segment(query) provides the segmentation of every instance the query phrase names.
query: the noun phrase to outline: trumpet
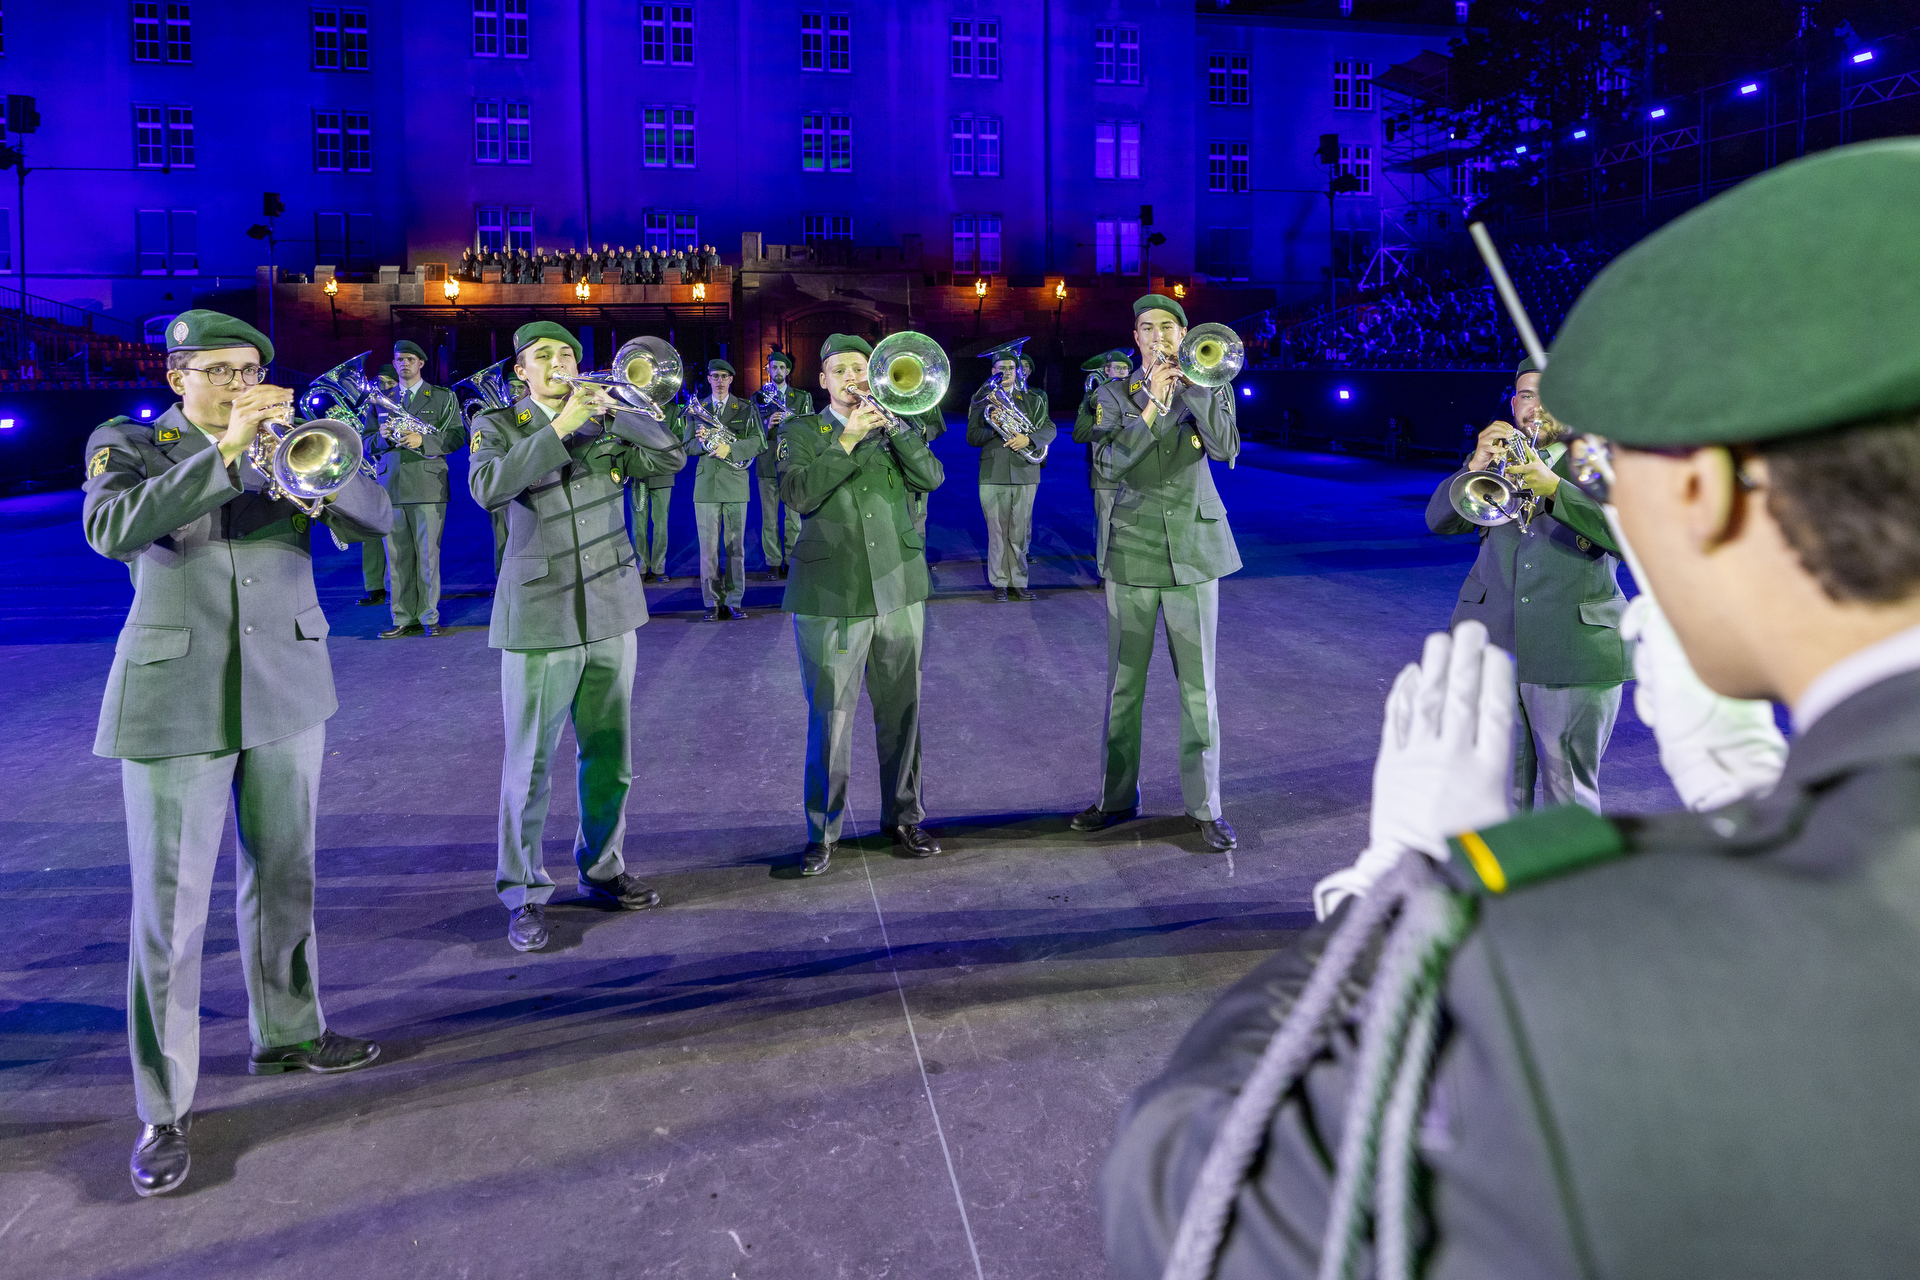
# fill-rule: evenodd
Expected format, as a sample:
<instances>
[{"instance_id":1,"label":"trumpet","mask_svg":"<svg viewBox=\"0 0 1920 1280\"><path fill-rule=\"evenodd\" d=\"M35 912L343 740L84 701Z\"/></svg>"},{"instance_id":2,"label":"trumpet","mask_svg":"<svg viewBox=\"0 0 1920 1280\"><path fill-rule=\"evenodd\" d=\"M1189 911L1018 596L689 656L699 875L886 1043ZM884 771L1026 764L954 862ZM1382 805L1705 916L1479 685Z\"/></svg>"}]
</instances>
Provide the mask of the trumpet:
<instances>
[{"instance_id":1,"label":"trumpet","mask_svg":"<svg viewBox=\"0 0 1920 1280\"><path fill-rule=\"evenodd\" d=\"M683 410L684 415L691 424L692 433L705 451L735 470L746 470L751 460L734 457L733 447L738 444L738 437L715 417L702 401L689 395ZM716 451L722 444L729 449L728 457L720 457Z\"/></svg>"},{"instance_id":2,"label":"trumpet","mask_svg":"<svg viewBox=\"0 0 1920 1280\"><path fill-rule=\"evenodd\" d=\"M265 479L264 493L269 499L290 501L308 516L318 518L326 501L347 485L362 465L363 446L358 432L346 423L328 416L294 423L291 403L286 419L264 422L246 448L248 461Z\"/></svg>"},{"instance_id":3,"label":"trumpet","mask_svg":"<svg viewBox=\"0 0 1920 1280\"><path fill-rule=\"evenodd\" d=\"M874 407L881 415L889 435L912 425L906 420L938 405L950 384L951 366L942 348L932 339L919 332L908 330L889 335L874 347L867 365L867 377L851 389L858 402ZM873 378L875 369L881 371L878 383Z\"/></svg>"},{"instance_id":4,"label":"trumpet","mask_svg":"<svg viewBox=\"0 0 1920 1280\"><path fill-rule=\"evenodd\" d=\"M1176 349L1169 349L1164 343L1155 349L1153 363L1146 369L1149 376L1159 365L1171 363L1177 367L1181 381L1188 385L1215 388L1229 385L1245 365L1245 347L1237 332L1225 324L1206 323L1189 330ZM1162 414L1171 413L1171 405L1153 401Z\"/></svg>"},{"instance_id":5,"label":"trumpet","mask_svg":"<svg viewBox=\"0 0 1920 1280\"><path fill-rule=\"evenodd\" d=\"M1525 463L1538 453L1540 435L1551 422L1542 410L1536 412L1524 433L1519 429L1505 441L1499 454L1486 469L1463 472L1449 486L1449 503L1462 518L1477 526L1492 527L1518 520L1524 530L1538 509L1539 496L1507 475L1510 469Z\"/></svg>"}]
</instances>

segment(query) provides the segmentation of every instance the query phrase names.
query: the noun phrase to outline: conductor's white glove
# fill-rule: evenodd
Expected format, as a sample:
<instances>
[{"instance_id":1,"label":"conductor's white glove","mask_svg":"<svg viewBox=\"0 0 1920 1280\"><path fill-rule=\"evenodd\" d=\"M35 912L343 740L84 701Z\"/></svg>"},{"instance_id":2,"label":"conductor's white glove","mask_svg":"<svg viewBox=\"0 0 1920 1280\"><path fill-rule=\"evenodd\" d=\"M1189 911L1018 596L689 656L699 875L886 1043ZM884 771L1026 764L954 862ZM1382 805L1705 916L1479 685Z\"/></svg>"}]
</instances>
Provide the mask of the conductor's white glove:
<instances>
[{"instance_id":1,"label":"conductor's white glove","mask_svg":"<svg viewBox=\"0 0 1920 1280\"><path fill-rule=\"evenodd\" d=\"M1484 624L1467 620L1452 632L1428 636L1421 663L1402 670L1387 699L1380 754L1375 766L1369 845L1353 866L1322 879L1314 888L1315 915L1324 921L1346 897L1362 895L1409 850L1418 850L1437 861L1448 860L1448 836L1496 824L1510 815L1513 771L1512 742L1516 697L1512 659L1489 642Z\"/></svg>"},{"instance_id":2,"label":"conductor's white glove","mask_svg":"<svg viewBox=\"0 0 1920 1280\"><path fill-rule=\"evenodd\" d=\"M1732 699L1713 692L1694 672L1674 632L1650 594L1642 593L1630 603L1621 621L1622 637L1634 643L1635 708L1640 720L1654 732L1661 762L1685 806L1699 813L1772 788L1783 768L1788 749L1769 702Z\"/></svg>"}]
</instances>

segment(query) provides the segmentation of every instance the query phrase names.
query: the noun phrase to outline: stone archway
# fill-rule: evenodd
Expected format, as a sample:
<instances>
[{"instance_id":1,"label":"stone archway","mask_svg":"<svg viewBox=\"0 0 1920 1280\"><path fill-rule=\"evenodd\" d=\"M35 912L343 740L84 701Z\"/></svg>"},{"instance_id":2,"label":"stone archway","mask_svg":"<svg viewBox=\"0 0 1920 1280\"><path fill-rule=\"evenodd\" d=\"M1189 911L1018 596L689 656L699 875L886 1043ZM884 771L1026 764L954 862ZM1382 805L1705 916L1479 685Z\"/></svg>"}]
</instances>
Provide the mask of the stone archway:
<instances>
[{"instance_id":1,"label":"stone archway","mask_svg":"<svg viewBox=\"0 0 1920 1280\"><path fill-rule=\"evenodd\" d=\"M785 325L786 340L783 345L794 360L792 386L809 392L817 406L824 402L819 381L821 365L819 354L822 343L833 333L849 333L859 335L872 344L884 335L884 322L877 313L836 308L813 311L788 319Z\"/></svg>"}]
</instances>

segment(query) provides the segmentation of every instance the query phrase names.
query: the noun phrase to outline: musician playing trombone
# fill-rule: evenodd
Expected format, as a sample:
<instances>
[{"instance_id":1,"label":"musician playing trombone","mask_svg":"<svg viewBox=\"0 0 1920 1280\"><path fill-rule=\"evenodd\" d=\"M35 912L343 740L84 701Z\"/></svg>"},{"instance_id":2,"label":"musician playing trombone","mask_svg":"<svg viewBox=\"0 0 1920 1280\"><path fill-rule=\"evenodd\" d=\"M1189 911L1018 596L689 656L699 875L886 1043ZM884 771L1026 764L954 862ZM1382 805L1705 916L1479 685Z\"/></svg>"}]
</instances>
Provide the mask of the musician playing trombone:
<instances>
[{"instance_id":1,"label":"musician playing trombone","mask_svg":"<svg viewBox=\"0 0 1920 1280\"><path fill-rule=\"evenodd\" d=\"M1181 778L1184 808L1207 846L1220 852L1236 847L1236 836L1221 809L1215 655L1219 578L1242 567L1224 506L1215 488L1209 460L1232 462L1240 448L1232 386L1188 386L1175 357L1188 325L1180 302L1152 293L1134 302L1135 339L1144 363L1131 377L1101 386L1096 403L1096 420L1116 429L1093 447L1099 473L1121 484L1112 509L1107 553L1102 568L1108 613L1109 695L1103 746L1103 785L1100 799L1072 819L1072 829L1091 832L1138 815L1142 714L1146 676L1159 619L1165 616L1168 647L1182 702Z\"/></svg>"},{"instance_id":2,"label":"musician playing trombone","mask_svg":"<svg viewBox=\"0 0 1920 1280\"><path fill-rule=\"evenodd\" d=\"M993 372L969 405L967 444L980 449L979 495L988 535L986 571L995 602L1030 601L1028 562L1032 514L1045 453L1058 432L1049 418L1047 395L1025 386L1032 364L1021 350L1024 337L986 352Z\"/></svg>"},{"instance_id":3,"label":"musician playing trombone","mask_svg":"<svg viewBox=\"0 0 1920 1280\"><path fill-rule=\"evenodd\" d=\"M326 722L337 707L327 645L329 622L316 597L310 548L315 518L350 542L381 538L393 520L388 497L360 468L360 443L345 423L320 469L310 459L322 433L302 434L299 451L267 448L292 416L292 391L265 384L273 344L249 324L217 312L190 309L167 326L167 382L181 400L148 424L118 418L97 429L87 443L83 528L91 548L131 569L135 596L107 680L93 752L120 760L132 887L128 1026L137 1110L144 1126L129 1163L134 1188L142 1197L174 1191L189 1174L189 1128L198 1075L201 955L213 879L229 806L237 822L237 933L248 998L252 1073L343 1072L374 1062L379 1046L329 1030L316 994L314 837ZM288 494L268 475L322 481L305 494Z\"/></svg>"},{"instance_id":4,"label":"musician playing trombone","mask_svg":"<svg viewBox=\"0 0 1920 1280\"><path fill-rule=\"evenodd\" d=\"M1516 723L1513 798L1516 809L1575 803L1600 813L1599 771L1631 669L1631 656L1619 626L1627 602L1617 580L1618 552L1600 506L1567 479L1569 460L1559 425L1538 401L1539 374L1530 358L1518 365L1510 405L1514 422L1495 421L1482 431L1466 471L1485 472L1503 455L1513 458L1505 474L1529 495L1526 517L1478 527L1457 512L1450 498L1460 472L1439 484L1427 508L1428 527L1436 534L1479 533L1481 550L1459 593L1452 623L1476 618L1487 626L1491 640L1516 659L1520 715ZM1530 444L1514 424L1527 424Z\"/></svg>"},{"instance_id":5,"label":"musician playing trombone","mask_svg":"<svg viewBox=\"0 0 1920 1280\"><path fill-rule=\"evenodd\" d=\"M684 463L684 450L661 421L617 405L606 387L578 381L578 339L556 323L540 321L524 325L514 334L515 373L528 394L509 408L484 411L474 418L469 487L482 508L508 512L508 542L493 606L489 645L501 651L501 687L506 739L502 773L496 891L509 912L508 941L518 951L539 950L550 940L543 915L555 885L544 869L541 846L561 730L570 719L578 748L578 823L573 847L580 890L591 901L629 911L658 906L660 895L625 870L625 805L631 782L630 742L637 628L648 620L644 591L624 520L627 481Z\"/></svg>"},{"instance_id":6,"label":"musician playing trombone","mask_svg":"<svg viewBox=\"0 0 1920 1280\"><path fill-rule=\"evenodd\" d=\"M392 371L396 381L385 389L404 413L429 429L424 431L386 414L368 445L380 481L394 508L394 528L385 543L393 627L381 633L383 640L412 635L440 636L441 546L450 487L447 457L465 443L464 425L453 391L424 382L425 352L417 343L403 339L394 346Z\"/></svg>"},{"instance_id":7,"label":"musician playing trombone","mask_svg":"<svg viewBox=\"0 0 1920 1280\"><path fill-rule=\"evenodd\" d=\"M711 394L689 410L682 425L688 455L699 455L693 496L700 547L701 585L706 621L745 619L742 602L745 586L744 528L752 488L747 466L765 448L766 438L758 415L750 403L729 394L735 371L728 361L712 358L706 372ZM702 424L718 424L718 433Z\"/></svg>"}]
</instances>

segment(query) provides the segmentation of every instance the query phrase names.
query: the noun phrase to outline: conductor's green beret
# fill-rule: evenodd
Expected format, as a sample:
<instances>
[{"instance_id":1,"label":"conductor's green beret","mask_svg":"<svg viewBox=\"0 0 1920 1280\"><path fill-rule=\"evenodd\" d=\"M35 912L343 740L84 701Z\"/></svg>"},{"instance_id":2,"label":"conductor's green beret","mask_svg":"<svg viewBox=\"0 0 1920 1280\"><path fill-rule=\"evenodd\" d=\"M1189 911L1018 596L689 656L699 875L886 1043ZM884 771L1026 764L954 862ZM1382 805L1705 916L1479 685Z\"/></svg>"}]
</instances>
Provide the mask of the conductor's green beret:
<instances>
[{"instance_id":1,"label":"conductor's green beret","mask_svg":"<svg viewBox=\"0 0 1920 1280\"><path fill-rule=\"evenodd\" d=\"M849 352L870 356L872 352L872 346L863 339L855 335L835 333L829 336L823 343L821 349L821 358L823 362L835 355Z\"/></svg>"},{"instance_id":2,"label":"conductor's green beret","mask_svg":"<svg viewBox=\"0 0 1920 1280\"><path fill-rule=\"evenodd\" d=\"M401 340L395 343L393 350L394 356L411 355L424 361L426 360L426 354L421 346L410 340Z\"/></svg>"},{"instance_id":3,"label":"conductor's green beret","mask_svg":"<svg viewBox=\"0 0 1920 1280\"><path fill-rule=\"evenodd\" d=\"M229 315L211 310L195 309L177 313L166 329L166 351L198 351L250 346L257 351L261 364L272 363L275 350L266 336L249 324Z\"/></svg>"},{"instance_id":4,"label":"conductor's green beret","mask_svg":"<svg viewBox=\"0 0 1920 1280\"><path fill-rule=\"evenodd\" d=\"M1174 316L1182 328L1188 327L1188 321L1182 305L1177 301L1165 295L1154 293L1150 293L1136 300L1132 307L1136 319L1145 311L1155 309L1166 311Z\"/></svg>"},{"instance_id":5,"label":"conductor's green beret","mask_svg":"<svg viewBox=\"0 0 1920 1280\"><path fill-rule=\"evenodd\" d=\"M1757 176L1679 218L1617 258L1588 287L1561 328L1542 379L1541 399L1563 423L1632 446L1690 446L1770 441L1920 409L1920 238L1914 231L1914 211L1920 207L1920 140L1889 140L1830 150Z\"/></svg>"},{"instance_id":6,"label":"conductor's green beret","mask_svg":"<svg viewBox=\"0 0 1920 1280\"><path fill-rule=\"evenodd\" d=\"M716 358L709 361L707 368L708 373L719 372L724 373L730 376L735 376L735 371L732 365L725 360Z\"/></svg>"},{"instance_id":7,"label":"conductor's green beret","mask_svg":"<svg viewBox=\"0 0 1920 1280\"><path fill-rule=\"evenodd\" d=\"M789 371L795 366L792 358L785 352L775 347L768 356L768 362L783 364Z\"/></svg>"},{"instance_id":8,"label":"conductor's green beret","mask_svg":"<svg viewBox=\"0 0 1920 1280\"><path fill-rule=\"evenodd\" d=\"M534 321L522 326L515 331L513 342L516 357L528 347L542 339L551 339L562 342L572 349L577 362L581 356L582 348L577 338L568 330L559 324L549 321Z\"/></svg>"}]
</instances>

